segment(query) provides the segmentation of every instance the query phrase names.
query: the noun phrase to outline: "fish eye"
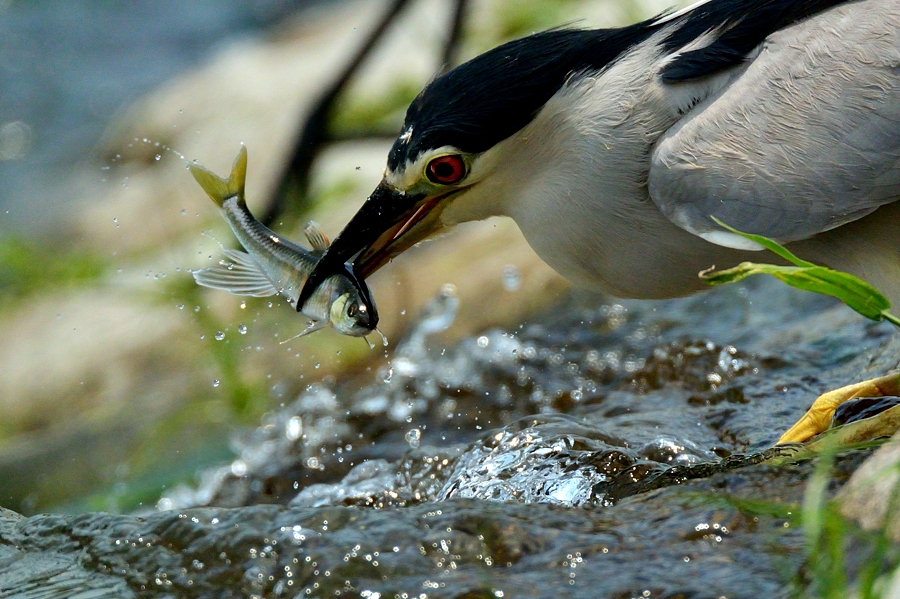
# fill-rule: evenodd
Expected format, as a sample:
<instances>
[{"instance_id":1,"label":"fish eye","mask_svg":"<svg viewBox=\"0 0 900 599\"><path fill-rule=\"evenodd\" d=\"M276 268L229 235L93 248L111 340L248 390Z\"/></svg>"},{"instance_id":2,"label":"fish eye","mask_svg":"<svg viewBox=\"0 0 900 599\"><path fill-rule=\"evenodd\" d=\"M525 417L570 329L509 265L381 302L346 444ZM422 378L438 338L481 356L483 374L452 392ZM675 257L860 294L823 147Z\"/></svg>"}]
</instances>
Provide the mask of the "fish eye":
<instances>
[{"instance_id":1,"label":"fish eye","mask_svg":"<svg viewBox=\"0 0 900 599\"><path fill-rule=\"evenodd\" d=\"M461 156L457 154L440 156L431 160L427 165L425 170L427 178L432 182L443 185L449 185L457 183L467 176L467 171L465 162Z\"/></svg>"},{"instance_id":2,"label":"fish eye","mask_svg":"<svg viewBox=\"0 0 900 599\"><path fill-rule=\"evenodd\" d=\"M347 316L351 318L355 317L358 311L358 307L356 303L354 301L353 303L349 303L347 310Z\"/></svg>"}]
</instances>

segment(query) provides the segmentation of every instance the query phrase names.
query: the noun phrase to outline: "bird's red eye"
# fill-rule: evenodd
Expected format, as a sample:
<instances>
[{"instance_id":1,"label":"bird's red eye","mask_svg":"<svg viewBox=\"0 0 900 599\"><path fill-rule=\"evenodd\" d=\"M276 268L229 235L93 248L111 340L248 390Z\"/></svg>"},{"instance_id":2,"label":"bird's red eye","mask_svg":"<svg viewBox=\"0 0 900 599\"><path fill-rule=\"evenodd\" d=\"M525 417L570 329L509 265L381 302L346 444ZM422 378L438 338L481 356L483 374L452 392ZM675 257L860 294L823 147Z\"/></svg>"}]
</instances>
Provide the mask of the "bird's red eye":
<instances>
[{"instance_id":1,"label":"bird's red eye","mask_svg":"<svg viewBox=\"0 0 900 599\"><path fill-rule=\"evenodd\" d=\"M466 163L460 155L444 155L436 158L429 162L426 169L426 173L429 180L435 183L446 185L455 184L462 180L466 175Z\"/></svg>"}]
</instances>

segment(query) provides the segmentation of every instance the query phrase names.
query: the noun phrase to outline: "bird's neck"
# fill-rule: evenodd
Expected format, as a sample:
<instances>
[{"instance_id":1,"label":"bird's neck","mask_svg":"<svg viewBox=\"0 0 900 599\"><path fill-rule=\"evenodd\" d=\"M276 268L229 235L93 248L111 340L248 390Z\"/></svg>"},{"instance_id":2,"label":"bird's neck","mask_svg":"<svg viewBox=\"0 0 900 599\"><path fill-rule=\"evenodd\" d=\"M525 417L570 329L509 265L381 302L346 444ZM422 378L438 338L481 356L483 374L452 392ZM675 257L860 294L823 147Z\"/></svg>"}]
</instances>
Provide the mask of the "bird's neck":
<instances>
[{"instance_id":1,"label":"bird's neck","mask_svg":"<svg viewBox=\"0 0 900 599\"><path fill-rule=\"evenodd\" d=\"M466 203L455 206L449 217L460 221L500 214L511 216L540 257L566 277L622 297L672 297L704 288L696 273L719 260L735 260L730 251L707 242L673 225L657 208L648 195L647 183L652 145L697 99L710 94L722 83L708 80L673 95L670 89L664 94L654 68L647 68L663 59L653 38L614 64L602 77L582 76L569 82L525 128L488 151L495 153L496 171Z\"/></svg>"}]
</instances>

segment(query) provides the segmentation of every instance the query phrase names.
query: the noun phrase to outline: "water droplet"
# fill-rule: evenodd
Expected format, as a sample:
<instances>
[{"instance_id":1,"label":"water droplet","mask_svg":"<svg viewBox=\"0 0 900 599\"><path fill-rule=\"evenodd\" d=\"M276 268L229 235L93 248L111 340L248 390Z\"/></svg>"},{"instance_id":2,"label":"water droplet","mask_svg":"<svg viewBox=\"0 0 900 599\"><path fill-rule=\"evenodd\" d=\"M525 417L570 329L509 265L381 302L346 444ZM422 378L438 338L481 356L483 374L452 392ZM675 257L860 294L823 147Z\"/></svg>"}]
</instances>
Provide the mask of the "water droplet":
<instances>
[{"instance_id":1,"label":"water droplet","mask_svg":"<svg viewBox=\"0 0 900 599\"><path fill-rule=\"evenodd\" d=\"M177 307L179 310L183 310L185 306L184 304L178 304Z\"/></svg>"},{"instance_id":2,"label":"water droplet","mask_svg":"<svg viewBox=\"0 0 900 599\"><path fill-rule=\"evenodd\" d=\"M388 383L390 383L392 379L393 373L393 367L389 367L383 379L383 382Z\"/></svg>"},{"instance_id":3,"label":"water droplet","mask_svg":"<svg viewBox=\"0 0 900 599\"><path fill-rule=\"evenodd\" d=\"M511 292L517 291L521 288L522 276L519 270L512 264L504 266L502 273L504 289Z\"/></svg>"},{"instance_id":4,"label":"water droplet","mask_svg":"<svg viewBox=\"0 0 900 599\"><path fill-rule=\"evenodd\" d=\"M187 215L187 210L182 208L181 213L182 216Z\"/></svg>"},{"instance_id":5,"label":"water droplet","mask_svg":"<svg viewBox=\"0 0 900 599\"><path fill-rule=\"evenodd\" d=\"M420 442L421 438L421 431L417 428L413 428L408 431L405 435L405 439L411 448L415 449L419 447Z\"/></svg>"},{"instance_id":6,"label":"water droplet","mask_svg":"<svg viewBox=\"0 0 900 599\"><path fill-rule=\"evenodd\" d=\"M221 341L225 339L225 333L221 331L217 331L215 335L215 339L219 341Z\"/></svg>"},{"instance_id":7,"label":"water droplet","mask_svg":"<svg viewBox=\"0 0 900 599\"><path fill-rule=\"evenodd\" d=\"M216 388L220 386L220 382L218 379L214 379L212 383L212 385L215 389Z\"/></svg>"},{"instance_id":8,"label":"water droplet","mask_svg":"<svg viewBox=\"0 0 900 599\"><path fill-rule=\"evenodd\" d=\"M321 365L319 365L321 364L317 362L314 364L314 368L317 369L319 369Z\"/></svg>"},{"instance_id":9,"label":"water droplet","mask_svg":"<svg viewBox=\"0 0 900 599\"><path fill-rule=\"evenodd\" d=\"M154 157L154 158L156 161L160 161L162 157L161 154L156 154Z\"/></svg>"},{"instance_id":10,"label":"water droplet","mask_svg":"<svg viewBox=\"0 0 900 599\"><path fill-rule=\"evenodd\" d=\"M303 428L303 423L300 416L292 416L288 421L285 428L285 436L290 441L296 441L302 436Z\"/></svg>"},{"instance_id":11,"label":"water droplet","mask_svg":"<svg viewBox=\"0 0 900 599\"><path fill-rule=\"evenodd\" d=\"M197 313L200 311L200 306L198 305L194 307L194 312Z\"/></svg>"},{"instance_id":12,"label":"water droplet","mask_svg":"<svg viewBox=\"0 0 900 599\"><path fill-rule=\"evenodd\" d=\"M237 330L241 335L245 335L247 332L247 326L242 323L237 326Z\"/></svg>"},{"instance_id":13,"label":"water droplet","mask_svg":"<svg viewBox=\"0 0 900 599\"><path fill-rule=\"evenodd\" d=\"M240 309L246 309L246 302L242 301L240 304Z\"/></svg>"},{"instance_id":14,"label":"water droplet","mask_svg":"<svg viewBox=\"0 0 900 599\"><path fill-rule=\"evenodd\" d=\"M487 348L490 343L490 339L486 336L481 336L477 339L477 343L478 347L483 348Z\"/></svg>"}]
</instances>

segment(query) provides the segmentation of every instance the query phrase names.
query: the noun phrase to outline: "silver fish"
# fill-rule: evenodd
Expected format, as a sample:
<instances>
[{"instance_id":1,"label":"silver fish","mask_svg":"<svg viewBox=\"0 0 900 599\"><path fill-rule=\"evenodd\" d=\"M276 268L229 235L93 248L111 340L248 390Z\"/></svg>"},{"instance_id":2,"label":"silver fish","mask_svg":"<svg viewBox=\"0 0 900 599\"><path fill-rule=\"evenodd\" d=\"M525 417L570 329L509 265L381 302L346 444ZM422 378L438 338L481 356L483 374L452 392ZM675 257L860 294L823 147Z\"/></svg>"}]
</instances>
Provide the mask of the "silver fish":
<instances>
[{"instance_id":1,"label":"silver fish","mask_svg":"<svg viewBox=\"0 0 900 599\"><path fill-rule=\"evenodd\" d=\"M311 222L303 229L313 249L309 250L281 237L254 218L246 205L244 193L247 162L247 149L242 146L227 180L196 164L189 165L192 175L218 207L246 252L224 249L226 261L192 273L196 282L201 286L228 291L232 294L261 297L279 294L286 298L295 309L299 294L308 276L330 244L318 224ZM343 335L364 336L375 330L378 318L370 298L362 298L356 285L346 276L338 274L327 278L299 310L313 322L300 335L305 335L330 324Z\"/></svg>"}]
</instances>

